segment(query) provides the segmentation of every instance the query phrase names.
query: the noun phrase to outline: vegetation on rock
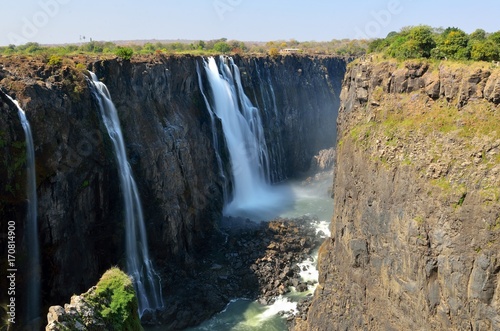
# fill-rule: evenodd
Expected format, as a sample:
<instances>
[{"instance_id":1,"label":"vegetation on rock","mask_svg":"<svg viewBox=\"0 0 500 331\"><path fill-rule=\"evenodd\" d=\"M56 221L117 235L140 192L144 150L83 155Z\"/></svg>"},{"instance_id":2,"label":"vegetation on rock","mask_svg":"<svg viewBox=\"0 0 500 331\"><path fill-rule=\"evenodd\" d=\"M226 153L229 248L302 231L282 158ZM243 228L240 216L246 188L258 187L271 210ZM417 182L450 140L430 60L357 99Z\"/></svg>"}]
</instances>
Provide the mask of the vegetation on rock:
<instances>
[{"instance_id":1,"label":"vegetation on rock","mask_svg":"<svg viewBox=\"0 0 500 331\"><path fill-rule=\"evenodd\" d=\"M403 65L404 69L388 69L392 72L394 88L407 93L389 93L381 86L369 87L368 105L373 117L368 121L359 121L339 142L340 149L348 139L357 147L371 154L374 161L390 166L404 165L413 167L424 177L447 194L458 194L467 189L474 190L485 196L484 203L500 203L499 181L496 175L500 168L500 126L498 105L482 98L476 98L474 93L469 97L463 93L469 93L469 86L463 83L482 74L484 78L476 84L484 87L489 79L492 85L500 74L500 70L490 68L486 65L475 64L468 67L443 63L436 67L424 62L416 62L406 61ZM441 77L439 82L444 93L449 87L445 77L451 72L459 80L456 84L461 86L461 90L456 94L434 100L422 90L409 91L408 86L414 86L409 83L408 75L419 70L426 73L421 76L423 81L430 81L432 77ZM399 82L404 82L403 77L406 81L406 91L397 87ZM460 196L455 203L461 206L464 197ZM477 95L485 95L480 89Z\"/></svg>"},{"instance_id":2,"label":"vegetation on rock","mask_svg":"<svg viewBox=\"0 0 500 331\"><path fill-rule=\"evenodd\" d=\"M72 296L70 305L65 305L64 309L59 306L54 306L49 309L47 330L53 330L51 331L80 329L91 330L97 329L134 331L143 330L138 313L138 303L132 281L124 272L117 268L112 268L103 274L97 285L85 293L79 296Z\"/></svg>"},{"instance_id":3,"label":"vegetation on rock","mask_svg":"<svg viewBox=\"0 0 500 331\"><path fill-rule=\"evenodd\" d=\"M500 60L500 31L493 33L488 33L481 29L476 30L469 35L460 29L455 27L450 27L445 29L439 28L433 28L429 26L421 25L419 26L405 27L399 32L392 32L388 34L386 38L373 40L368 47L368 52L378 52L394 58L401 59L429 58L440 59L466 60L483 61L496 61Z\"/></svg>"},{"instance_id":4,"label":"vegetation on rock","mask_svg":"<svg viewBox=\"0 0 500 331\"><path fill-rule=\"evenodd\" d=\"M86 298L94 304L98 312L103 318L109 326L112 326L114 330L140 330L141 329L138 313L138 304L132 281L129 276L117 268L112 268L106 271L97 284L95 292Z\"/></svg>"}]
</instances>

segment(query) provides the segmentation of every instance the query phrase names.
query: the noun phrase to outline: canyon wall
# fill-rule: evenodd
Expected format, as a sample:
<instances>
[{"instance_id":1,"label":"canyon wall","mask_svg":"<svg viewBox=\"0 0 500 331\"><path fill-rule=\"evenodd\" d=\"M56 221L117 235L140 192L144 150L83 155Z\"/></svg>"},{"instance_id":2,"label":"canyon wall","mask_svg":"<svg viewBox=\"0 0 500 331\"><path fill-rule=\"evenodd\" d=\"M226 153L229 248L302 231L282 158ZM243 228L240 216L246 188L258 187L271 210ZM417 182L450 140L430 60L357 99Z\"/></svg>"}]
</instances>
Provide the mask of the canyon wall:
<instances>
[{"instance_id":1,"label":"canyon wall","mask_svg":"<svg viewBox=\"0 0 500 331\"><path fill-rule=\"evenodd\" d=\"M296 320L295 330L500 330L500 190L500 69L488 63L460 64L446 61L438 64L419 61L401 63L370 58L357 61L349 66L344 80L338 120L337 154L334 185L334 215L331 225L332 237L323 244L319 257L320 283L308 312L307 320Z\"/></svg>"},{"instance_id":2,"label":"canyon wall","mask_svg":"<svg viewBox=\"0 0 500 331\"><path fill-rule=\"evenodd\" d=\"M153 264L162 276L165 297L172 297L186 285L178 282L196 278L196 270L208 246L222 244L211 240L217 231L223 203L222 184L212 140L211 121L200 91L197 68L202 68L202 58L187 56L154 56L137 58L133 62L77 56L63 60L62 65L47 65L43 58L29 57L0 58L0 147L3 165L0 171L0 216L3 228L8 220L16 220L20 262L28 253L22 241L25 215L24 137L14 105L5 97L4 92L18 100L25 110L32 127L37 171L38 219L42 257L42 296L45 306L67 302L71 294L84 292L112 265L124 265L124 238L123 209L116 164L112 144L100 117L99 108L85 77L86 69L92 70L107 86L118 111L126 145L127 154L140 192ZM288 56L275 58L235 58L235 62L241 67L243 86L250 99L262 111L267 141L273 156L273 181L279 181L306 171L313 156L322 148L331 147L335 137L334 123L339 103L340 83L345 71L345 62L341 59L326 59ZM227 298L218 298L217 305L212 302L188 308L170 302L169 318L189 320L188 324L206 318L224 305ZM220 154L227 167L228 157L222 140ZM201 78L207 91L206 79L202 71ZM185 321L170 327L181 327ZM20 287L26 279L19 279Z\"/></svg>"}]
</instances>

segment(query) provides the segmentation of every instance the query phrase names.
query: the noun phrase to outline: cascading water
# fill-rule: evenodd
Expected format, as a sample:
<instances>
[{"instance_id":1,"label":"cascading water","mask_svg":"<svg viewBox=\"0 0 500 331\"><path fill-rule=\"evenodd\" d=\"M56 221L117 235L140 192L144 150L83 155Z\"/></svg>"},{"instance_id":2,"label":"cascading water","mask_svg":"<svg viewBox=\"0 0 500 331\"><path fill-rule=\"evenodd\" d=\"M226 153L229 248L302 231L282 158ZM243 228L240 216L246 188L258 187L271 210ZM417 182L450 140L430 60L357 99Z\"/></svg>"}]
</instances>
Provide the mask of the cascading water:
<instances>
[{"instance_id":1,"label":"cascading water","mask_svg":"<svg viewBox=\"0 0 500 331\"><path fill-rule=\"evenodd\" d=\"M290 198L287 189L270 186L270 174L269 155L259 111L251 102L243 91L239 69L234 63L232 58L221 57L219 67L214 57L209 57L208 61L204 61L204 66L212 94L212 104L205 98L208 107L221 121L225 139L230 156L232 176L232 199L227 199L228 203L224 207L225 216L247 217L257 220L268 219L275 216L276 211L282 208Z\"/></svg>"},{"instance_id":2,"label":"cascading water","mask_svg":"<svg viewBox=\"0 0 500 331\"><path fill-rule=\"evenodd\" d=\"M89 72L92 78L91 82L94 89L93 91L98 101L103 121L113 144L119 171L120 182L122 190L125 213L126 241L126 251L127 273L132 276L135 289L138 297L139 307L139 313L142 314L145 309L155 309L163 307L163 300L161 294L161 287L159 275L155 271L149 257L146 230L143 217L143 213L137 187L126 154L125 146L117 111L112 101L106 85L99 81L94 73Z\"/></svg>"},{"instance_id":3,"label":"cascading water","mask_svg":"<svg viewBox=\"0 0 500 331\"><path fill-rule=\"evenodd\" d=\"M27 197L28 201L27 216L25 239L27 250L27 272L26 279L28 279L26 296L26 318L29 324L33 323L40 318L41 314L40 305L41 277L40 257L38 236L37 215L36 173L35 166L35 162L34 145L30 125L24 111L20 106L18 102L7 95L8 98L15 104L18 109L18 114L25 134L26 144L27 191Z\"/></svg>"},{"instance_id":4,"label":"cascading water","mask_svg":"<svg viewBox=\"0 0 500 331\"><path fill-rule=\"evenodd\" d=\"M271 79L271 75L269 71L269 68L262 74L256 59L254 59L255 66L255 70L257 74L259 88L262 99L262 105L264 113L268 114L269 119L267 121L270 131L278 131L270 147L271 179L273 183L282 181L286 179L284 172L285 167L284 164L286 161L284 156L285 152L284 151L280 129L280 124L275 94ZM265 81L263 76L266 76Z\"/></svg>"},{"instance_id":5,"label":"cascading water","mask_svg":"<svg viewBox=\"0 0 500 331\"><path fill-rule=\"evenodd\" d=\"M216 121L215 115L212 109L204 91L202 81L200 70L198 62L196 69L197 69L198 81L200 86L200 90L203 97L206 105L208 109L211 120L212 134L213 142L216 155L217 164L219 169L219 176L222 181L223 197L225 199L224 203L225 205L229 202L227 200L229 196L229 189L228 185L229 185L227 178L225 174L222 160L220 156L219 149L219 138L218 140Z\"/></svg>"}]
</instances>

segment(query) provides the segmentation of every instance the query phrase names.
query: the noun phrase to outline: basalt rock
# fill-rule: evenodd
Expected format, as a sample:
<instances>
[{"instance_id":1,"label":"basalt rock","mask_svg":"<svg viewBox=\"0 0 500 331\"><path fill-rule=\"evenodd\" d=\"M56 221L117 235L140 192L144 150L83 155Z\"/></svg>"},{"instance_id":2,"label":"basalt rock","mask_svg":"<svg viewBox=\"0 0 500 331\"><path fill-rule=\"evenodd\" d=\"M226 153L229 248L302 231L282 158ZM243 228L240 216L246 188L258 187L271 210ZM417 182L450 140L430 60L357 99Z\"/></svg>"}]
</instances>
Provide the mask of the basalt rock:
<instances>
[{"instance_id":1,"label":"basalt rock","mask_svg":"<svg viewBox=\"0 0 500 331\"><path fill-rule=\"evenodd\" d=\"M8 94L19 101L26 113L32 127L36 161L39 226L42 261L42 296L45 306L67 301L73 293L81 293L97 282L100 275L111 266L124 264L124 246L123 209L117 170L110 139L101 120L97 103L86 81L84 68L92 70L107 86L117 109L126 145L127 155L140 193L148 236L150 254L156 269L161 272L167 302L171 303L163 313L163 320L172 322L172 328L181 328L200 321L204 316L195 313L205 310L207 316L219 309L227 302L228 297L207 295L207 301L187 307L177 304L168 297L180 297L190 285L179 288L178 284L197 278L199 261L203 259L207 246L220 245L220 241L211 242L216 236L223 203L222 184L213 146L210 117L200 92L197 70L203 58L190 56L172 57L157 56L139 57L134 61L76 56L65 60L62 65L49 66L39 58L12 57L0 59L0 147L6 167L0 168L0 220L13 219L18 223L17 238L23 238L25 210L24 176L22 162L24 136L15 109L2 93ZM263 114L267 141L272 155L273 181L279 181L307 170L313 156L321 149L331 147L335 135L334 124L339 101L340 83L345 71L344 59L299 57L235 58L236 62L242 69L243 88ZM221 157L227 168L229 159L222 140ZM4 244L0 249L2 256L6 253ZM212 285L208 284L204 293L209 293ZM19 279L20 289L25 281ZM178 278L169 274L184 275Z\"/></svg>"},{"instance_id":2,"label":"basalt rock","mask_svg":"<svg viewBox=\"0 0 500 331\"><path fill-rule=\"evenodd\" d=\"M321 246L319 257L320 282L308 311L307 320L298 319L295 330L500 330L500 298L499 265L500 235L499 165L500 143L497 128L499 110L498 93L498 70L485 63L469 66L444 62L437 67L421 62L404 63L359 61L351 66L345 76L338 121L337 160L335 165L334 198L335 211L331 226L332 237ZM490 115L491 119L476 127L477 122ZM465 121L469 115L475 120Z\"/></svg>"}]
</instances>

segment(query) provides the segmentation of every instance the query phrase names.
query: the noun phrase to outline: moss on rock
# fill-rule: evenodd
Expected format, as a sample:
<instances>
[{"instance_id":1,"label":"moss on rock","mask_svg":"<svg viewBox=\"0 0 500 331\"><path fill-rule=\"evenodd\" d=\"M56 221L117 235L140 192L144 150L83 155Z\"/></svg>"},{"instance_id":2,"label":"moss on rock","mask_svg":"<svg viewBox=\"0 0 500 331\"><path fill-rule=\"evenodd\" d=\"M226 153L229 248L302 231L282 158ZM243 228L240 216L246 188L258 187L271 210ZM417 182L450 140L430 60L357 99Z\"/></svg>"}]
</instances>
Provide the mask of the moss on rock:
<instances>
[{"instance_id":1,"label":"moss on rock","mask_svg":"<svg viewBox=\"0 0 500 331\"><path fill-rule=\"evenodd\" d=\"M62 308L61 306L54 306L49 308L47 330L55 331L64 330L125 330L130 331L143 330L138 313L138 304L131 278L118 268L112 268L103 274L97 285L93 287L85 293L79 296L72 296L71 303Z\"/></svg>"}]
</instances>

